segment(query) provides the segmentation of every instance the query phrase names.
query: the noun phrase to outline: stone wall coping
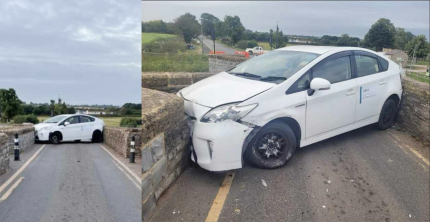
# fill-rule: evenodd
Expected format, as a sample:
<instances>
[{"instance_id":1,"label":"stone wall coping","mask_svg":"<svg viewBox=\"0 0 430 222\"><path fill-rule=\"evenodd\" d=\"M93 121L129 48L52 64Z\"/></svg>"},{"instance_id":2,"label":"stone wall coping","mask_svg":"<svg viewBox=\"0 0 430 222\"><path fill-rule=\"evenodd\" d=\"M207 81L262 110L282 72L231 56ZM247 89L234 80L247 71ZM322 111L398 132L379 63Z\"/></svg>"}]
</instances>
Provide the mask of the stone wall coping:
<instances>
[{"instance_id":1,"label":"stone wall coping","mask_svg":"<svg viewBox=\"0 0 430 222\"><path fill-rule=\"evenodd\" d=\"M143 130L140 128L130 128L126 127L110 126L106 126L103 128L111 130L125 131L132 132L140 132Z\"/></svg>"},{"instance_id":2,"label":"stone wall coping","mask_svg":"<svg viewBox=\"0 0 430 222\"><path fill-rule=\"evenodd\" d=\"M209 60L210 59L214 59L230 61L235 62L242 62L247 60L249 59L243 56L245 55L238 54L233 55L229 55L223 54L225 55L219 54L215 54L217 55L208 55Z\"/></svg>"},{"instance_id":3,"label":"stone wall coping","mask_svg":"<svg viewBox=\"0 0 430 222\"><path fill-rule=\"evenodd\" d=\"M15 133L22 134L23 134L34 131L34 126L8 126L6 127L0 127L0 133L4 133L8 135L15 134Z\"/></svg>"}]
</instances>

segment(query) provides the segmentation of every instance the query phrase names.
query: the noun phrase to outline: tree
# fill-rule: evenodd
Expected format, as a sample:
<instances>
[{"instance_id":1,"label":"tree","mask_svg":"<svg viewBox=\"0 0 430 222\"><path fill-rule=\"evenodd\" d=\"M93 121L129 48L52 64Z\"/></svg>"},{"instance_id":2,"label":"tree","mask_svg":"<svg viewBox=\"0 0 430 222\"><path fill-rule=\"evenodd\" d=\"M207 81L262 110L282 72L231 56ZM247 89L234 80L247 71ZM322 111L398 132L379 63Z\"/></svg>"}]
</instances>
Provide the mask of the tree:
<instances>
[{"instance_id":1,"label":"tree","mask_svg":"<svg viewBox=\"0 0 430 222\"><path fill-rule=\"evenodd\" d=\"M34 106L33 105L25 104L21 104L21 109L23 114L26 115L33 114L34 110Z\"/></svg>"},{"instance_id":2,"label":"tree","mask_svg":"<svg viewBox=\"0 0 430 222\"><path fill-rule=\"evenodd\" d=\"M216 17L211 14L207 13L202 13L200 17L202 22L202 26L204 36L205 35L210 35L212 30L216 29L215 28L215 24L221 21Z\"/></svg>"},{"instance_id":3,"label":"tree","mask_svg":"<svg viewBox=\"0 0 430 222\"><path fill-rule=\"evenodd\" d=\"M49 107L45 105L41 105L34 107L34 111L33 111L35 115L46 115L48 113L49 109Z\"/></svg>"},{"instance_id":4,"label":"tree","mask_svg":"<svg viewBox=\"0 0 430 222\"><path fill-rule=\"evenodd\" d=\"M350 38L348 34L342 34L337 43L338 46L350 46Z\"/></svg>"},{"instance_id":5,"label":"tree","mask_svg":"<svg viewBox=\"0 0 430 222\"><path fill-rule=\"evenodd\" d=\"M200 25L197 20L195 16L189 13L185 13L187 14L182 15L174 20L174 26L175 28L177 33L183 35L184 40L186 43L190 43L192 39L198 35L200 31Z\"/></svg>"},{"instance_id":6,"label":"tree","mask_svg":"<svg viewBox=\"0 0 430 222\"><path fill-rule=\"evenodd\" d=\"M427 39L424 35L419 35L415 37L412 40L407 43L405 47L407 53L411 58L414 54L414 48L415 50L415 57L419 59L425 59L429 53L429 43ZM416 46L416 50L415 48Z\"/></svg>"},{"instance_id":7,"label":"tree","mask_svg":"<svg viewBox=\"0 0 430 222\"><path fill-rule=\"evenodd\" d=\"M14 116L19 114L20 110L20 106L21 102L16 94L15 90L12 88L8 89L0 89L0 107L2 114L5 119L12 119Z\"/></svg>"},{"instance_id":8,"label":"tree","mask_svg":"<svg viewBox=\"0 0 430 222\"><path fill-rule=\"evenodd\" d=\"M377 51L382 51L383 48L393 48L395 42L395 38L396 30L394 26L390 21L389 19L381 18L376 23L372 25L368 32L365 36L364 40L366 47L369 47L374 49Z\"/></svg>"},{"instance_id":9,"label":"tree","mask_svg":"<svg viewBox=\"0 0 430 222\"><path fill-rule=\"evenodd\" d=\"M231 40L234 46L238 41L239 41L242 39L242 35L245 30L245 29L241 22L239 17L237 16L225 16L224 21L224 29L225 33Z\"/></svg>"},{"instance_id":10,"label":"tree","mask_svg":"<svg viewBox=\"0 0 430 222\"><path fill-rule=\"evenodd\" d=\"M407 35L404 28L397 27L396 29L395 40L394 47L398 49L404 50L407 42ZM409 40L411 40L410 38Z\"/></svg>"}]
</instances>

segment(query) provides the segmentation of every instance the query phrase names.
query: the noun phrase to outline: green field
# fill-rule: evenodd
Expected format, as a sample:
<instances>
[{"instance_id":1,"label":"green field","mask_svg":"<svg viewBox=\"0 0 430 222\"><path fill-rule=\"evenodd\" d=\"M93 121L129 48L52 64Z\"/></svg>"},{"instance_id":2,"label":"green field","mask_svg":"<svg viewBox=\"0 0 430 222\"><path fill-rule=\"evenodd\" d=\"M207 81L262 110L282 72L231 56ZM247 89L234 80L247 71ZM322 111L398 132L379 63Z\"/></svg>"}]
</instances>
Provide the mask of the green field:
<instances>
[{"instance_id":1,"label":"green field","mask_svg":"<svg viewBox=\"0 0 430 222\"><path fill-rule=\"evenodd\" d=\"M428 60L426 61L417 61L416 65L424 65L429 66L430 65L430 61Z\"/></svg>"},{"instance_id":2,"label":"green field","mask_svg":"<svg viewBox=\"0 0 430 222\"><path fill-rule=\"evenodd\" d=\"M176 54L142 54L142 72L209 72L209 65L208 58L206 55L186 53L178 53Z\"/></svg>"},{"instance_id":3,"label":"green field","mask_svg":"<svg viewBox=\"0 0 430 222\"><path fill-rule=\"evenodd\" d=\"M118 127L120 126L120 122L122 117L96 117L103 120L106 126ZM48 116L39 116L37 117L39 121L40 122L41 122L45 120L51 118Z\"/></svg>"},{"instance_id":4,"label":"green field","mask_svg":"<svg viewBox=\"0 0 430 222\"><path fill-rule=\"evenodd\" d=\"M412 73L407 73L407 76L418 81L428 83L430 82L429 79L430 78L426 76L425 73L418 73L410 72Z\"/></svg>"},{"instance_id":5,"label":"green field","mask_svg":"<svg viewBox=\"0 0 430 222\"><path fill-rule=\"evenodd\" d=\"M142 33L142 43L148 43L156 39L161 38L171 38L177 36L175 35L170 34L154 33Z\"/></svg>"}]
</instances>

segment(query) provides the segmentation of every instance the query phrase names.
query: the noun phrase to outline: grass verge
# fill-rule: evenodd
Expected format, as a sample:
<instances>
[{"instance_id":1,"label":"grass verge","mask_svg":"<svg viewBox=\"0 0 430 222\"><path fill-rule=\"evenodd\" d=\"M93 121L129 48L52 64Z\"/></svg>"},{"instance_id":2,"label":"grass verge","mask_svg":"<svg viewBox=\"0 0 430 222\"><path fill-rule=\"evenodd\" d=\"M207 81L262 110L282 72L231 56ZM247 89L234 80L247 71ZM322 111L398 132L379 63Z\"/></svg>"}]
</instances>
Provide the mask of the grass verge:
<instances>
[{"instance_id":1,"label":"grass verge","mask_svg":"<svg viewBox=\"0 0 430 222\"><path fill-rule=\"evenodd\" d=\"M422 82L429 83L429 77L426 76L425 73L420 73L413 72L409 73L406 73L407 76L418 81Z\"/></svg>"},{"instance_id":2,"label":"grass verge","mask_svg":"<svg viewBox=\"0 0 430 222\"><path fill-rule=\"evenodd\" d=\"M142 43L148 43L156 39L163 38L172 38L177 36L175 35L170 34L156 33L142 33Z\"/></svg>"},{"instance_id":3,"label":"grass verge","mask_svg":"<svg viewBox=\"0 0 430 222\"><path fill-rule=\"evenodd\" d=\"M207 55L196 54L182 53L176 54L142 54L142 72L205 72L209 71L209 64Z\"/></svg>"}]
</instances>

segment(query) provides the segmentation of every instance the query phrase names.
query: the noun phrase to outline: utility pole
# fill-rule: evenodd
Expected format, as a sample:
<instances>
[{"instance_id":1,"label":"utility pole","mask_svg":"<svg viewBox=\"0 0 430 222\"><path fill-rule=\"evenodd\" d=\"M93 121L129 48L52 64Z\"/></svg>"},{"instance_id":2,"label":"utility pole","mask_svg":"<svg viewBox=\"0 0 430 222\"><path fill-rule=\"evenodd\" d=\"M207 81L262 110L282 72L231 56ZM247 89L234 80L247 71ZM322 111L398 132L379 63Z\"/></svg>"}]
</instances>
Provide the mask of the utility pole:
<instances>
[{"instance_id":1,"label":"utility pole","mask_svg":"<svg viewBox=\"0 0 430 222\"><path fill-rule=\"evenodd\" d=\"M203 23L202 22L203 20L204 19L200 18L201 24L201 40L202 54L204 54L203 41L203 31L202 26L203 28Z\"/></svg>"}]
</instances>

